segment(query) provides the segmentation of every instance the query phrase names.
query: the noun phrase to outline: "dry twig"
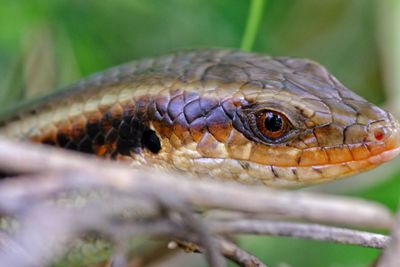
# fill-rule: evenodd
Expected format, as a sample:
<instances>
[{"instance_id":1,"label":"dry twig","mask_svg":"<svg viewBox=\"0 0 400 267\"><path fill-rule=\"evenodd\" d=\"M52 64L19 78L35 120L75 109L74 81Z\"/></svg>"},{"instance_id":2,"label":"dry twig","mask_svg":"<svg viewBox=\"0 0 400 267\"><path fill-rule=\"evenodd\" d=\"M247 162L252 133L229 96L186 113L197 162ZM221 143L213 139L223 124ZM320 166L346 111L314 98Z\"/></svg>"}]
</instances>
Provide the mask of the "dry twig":
<instances>
[{"instance_id":1,"label":"dry twig","mask_svg":"<svg viewBox=\"0 0 400 267\"><path fill-rule=\"evenodd\" d=\"M17 173L25 173L25 177L2 181L0 188L0 212L15 217L20 223L20 227L12 241L4 238L2 244L12 244L13 249L0 251L0 266L28 266L45 265L51 263L57 255L63 254L69 241L91 231L102 233L112 241L122 244L131 238L142 237L160 237L171 239L186 240L200 245L208 260L210 266L225 266L221 254L242 266L265 266L261 261L230 242L219 238L223 234L257 234L293 237L378 248L383 248L388 240L387 236L330 226L287 221L292 220L344 225L356 227L387 228L392 225L392 215L386 208L379 204L358 199L292 191L281 191L212 181L191 179L149 170L133 170L121 163L109 162L63 151L31 145L13 143L0 139L0 169ZM221 210L239 213L239 218L204 217L192 212L196 210ZM127 264L126 252L118 253L116 262L122 266ZM265 219L269 217L284 217L286 221L276 221ZM66 194L66 200L59 199Z\"/></svg>"},{"instance_id":2,"label":"dry twig","mask_svg":"<svg viewBox=\"0 0 400 267\"><path fill-rule=\"evenodd\" d=\"M91 183L127 192L136 190L155 193L166 196L170 195L178 196L192 206L198 206L204 208L217 208L259 214L265 213L273 215L282 215L288 218L309 220L310 221L370 228L390 228L392 224L392 216L390 211L382 205L376 203L354 198L331 196L312 193L304 193L296 191L281 191L264 188L254 188L242 186L235 184L219 183L208 181L193 180L177 175L169 175L160 172L129 169L126 165L92 159L79 155L53 149L7 142L0 139L0 168L11 171L28 172L43 172L69 170L83 170L92 176Z\"/></svg>"},{"instance_id":3,"label":"dry twig","mask_svg":"<svg viewBox=\"0 0 400 267\"><path fill-rule=\"evenodd\" d=\"M400 212L398 212L395 226L393 227L391 235L391 239L387 246L387 247L383 252L377 264L378 267L396 267L400 266L400 259L399 255L400 251Z\"/></svg>"},{"instance_id":4,"label":"dry twig","mask_svg":"<svg viewBox=\"0 0 400 267\"><path fill-rule=\"evenodd\" d=\"M216 233L221 234L252 234L263 235L282 236L307 239L331 242L374 248L384 248L389 240L389 237L384 235L342 228L313 224L262 220L252 220L246 219L244 220L218 221L210 222L208 224L210 229Z\"/></svg>"}]
</instances>

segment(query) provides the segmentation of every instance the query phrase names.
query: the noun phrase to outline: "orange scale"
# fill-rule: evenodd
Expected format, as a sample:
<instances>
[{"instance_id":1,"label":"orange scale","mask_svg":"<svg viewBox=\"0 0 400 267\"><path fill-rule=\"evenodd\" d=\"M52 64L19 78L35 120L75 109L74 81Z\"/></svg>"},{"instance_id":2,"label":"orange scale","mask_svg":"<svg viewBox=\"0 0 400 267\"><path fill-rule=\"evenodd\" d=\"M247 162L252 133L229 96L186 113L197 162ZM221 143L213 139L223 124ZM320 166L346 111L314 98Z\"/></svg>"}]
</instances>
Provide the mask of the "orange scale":
<instances>
[{"instance_id":1,"label":"orange scale","mask_svg":"<svg viewBox=\"0 0 400 267\"><path fill-rule=\"evenodd\" d=\"M302 150L294 148L283 146L268 146L259 144L255 144L252 148L250 159L251 161L262 164L278 166L298 166L298 159L301 154Z\"/></svg>"},{"instance_id":2,"label":"orange scale","mask_svg":"<svg viewBox=\"0 0 400 267\"><path fill-rule=\"evenodd\" d=\"M387 150L389 150L384 142L369 142L371 143L367 143L366 145L371 154L372 155L376 155L381 153Z\"/></svg>"},{"instance_id":3,"label":"orange scale","mask_svg":"<svg viewBox=\"0 0 400 267\"><path fill-rule=\"evenodd\" d=\"M304 149L300 157L299 165L301 166L305 166L318 165L326 164L329 162L329 158L324 148L313 147L315 148L310 148Z\"/></svg>"},{"instance_id":4,"label":"orange scale","mask_svg":"<svg viewBox=\"0 0 400 267\"><path fill-rule=\"evenodd\" d=\"M349 144L348 146L352 155L355 161L356 160L361 160L366 159L371 156L371 154L369 150L365 144Z\"/></svg>"},{"instance_id":5,"label":"orange scale","mask_svg":"<svg viewBox=\"0 0 400 267\"><path fill-rule=\"evenodd\" d=\"M353 161L354 160L352 154L346 144L341 146L329 147L325 147L325 150L327 154L329 159L329 163L333 164L338 163Z\"/></svg>"}]
</instances>

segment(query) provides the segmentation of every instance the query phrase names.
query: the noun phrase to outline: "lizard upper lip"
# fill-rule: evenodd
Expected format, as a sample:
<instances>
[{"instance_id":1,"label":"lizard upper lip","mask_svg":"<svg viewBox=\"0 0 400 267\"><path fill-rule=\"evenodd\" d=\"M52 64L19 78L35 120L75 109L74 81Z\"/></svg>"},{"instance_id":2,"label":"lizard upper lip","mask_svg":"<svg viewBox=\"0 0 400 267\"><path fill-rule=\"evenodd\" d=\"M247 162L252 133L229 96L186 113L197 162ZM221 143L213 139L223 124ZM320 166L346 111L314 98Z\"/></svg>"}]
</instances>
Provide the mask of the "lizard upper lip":
<instances>
[{"instance_id":1,"label":"lizard upper lip","mask_svg":"<svg viewBox=\"0 0 400 267\"><path fill-rule=\"evenodd\" d=\"M400 154L400 147L398 147L393 149L385 151L379 154L372 156L369 158L368 159L369 162L376 165L386 162L391 160Z\"/></svg>"}]
</instances>

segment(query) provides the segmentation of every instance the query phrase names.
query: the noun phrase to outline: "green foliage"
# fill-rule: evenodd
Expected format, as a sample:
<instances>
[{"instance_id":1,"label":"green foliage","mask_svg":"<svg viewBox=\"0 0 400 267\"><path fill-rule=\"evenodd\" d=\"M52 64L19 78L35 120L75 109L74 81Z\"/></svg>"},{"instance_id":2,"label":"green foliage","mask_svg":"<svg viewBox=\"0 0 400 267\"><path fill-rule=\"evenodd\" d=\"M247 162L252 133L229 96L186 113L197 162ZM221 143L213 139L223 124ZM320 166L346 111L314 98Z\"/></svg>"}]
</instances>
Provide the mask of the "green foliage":
<instances>
[{"instance_id":1,"label":"green foliage","mask_svg":"<svg viewBox=\"0 0 400 267\"><path fill-rule=\"evenodd\" d=\"M306 1L284 0L262 0L148 0L144 1L120 0L88 1L76 0L57 0L26 1L3 0L0 10L0 75L0 107L12 106L23 97L36 94L37 87L44 92L67 85L88 74L111 66L138 58L158 55L183 48L208 47L227 47L238 48L276 55L306 57L320 62L324 65L347 86L372 102L379 104L385 100L382 81L383 71L377 43L380 39L376 27L375 11L378 1L355 1L342 0L328 1L312 0ZM285 261L296 266L367 266L377 254L376 250L285 238L248 237L241 239L244 247L253 252L271 266ZM399 198L400 184L399 175L397 171L387 182L351 194L381 202L395 209ZM51 55L46 61L44 55Z\"/></svg>"},{"instance_id":2,"label":"green foliage","mask_svg":"<svg viewBox=\"0 0 400 267\"><path fill-rule=\"evenodd\" d=\"M265 0L252 0L248 15L247 22L245 30L242 41L241 48L242 49L246 51L251 51L253 47L257 34L258 29L262 18L263 11L265 10L266 2Z\"/></svg>"}]
</instances>

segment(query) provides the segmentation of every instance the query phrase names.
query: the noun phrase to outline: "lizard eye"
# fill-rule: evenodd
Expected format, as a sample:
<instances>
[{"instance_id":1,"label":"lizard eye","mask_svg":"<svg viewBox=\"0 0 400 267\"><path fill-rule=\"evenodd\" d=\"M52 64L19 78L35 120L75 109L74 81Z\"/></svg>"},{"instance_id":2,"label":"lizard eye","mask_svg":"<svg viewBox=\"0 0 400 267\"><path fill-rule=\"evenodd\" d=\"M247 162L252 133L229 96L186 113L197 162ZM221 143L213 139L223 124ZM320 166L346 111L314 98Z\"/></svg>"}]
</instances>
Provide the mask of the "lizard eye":
<instances>
[{"instance_id":1,"label":"lizard eye","mask_svg":"<svg viewBox=\"0 0 400 267\"><path fill-rule=\"evenodd\" d=\"M280 138L286 134L289 127L289 123L287 118L284 115L272 110L264 110L259 112L256 116L256 122L258 130L268 139L275 140Z\"/></svg>"}]
</instances>

